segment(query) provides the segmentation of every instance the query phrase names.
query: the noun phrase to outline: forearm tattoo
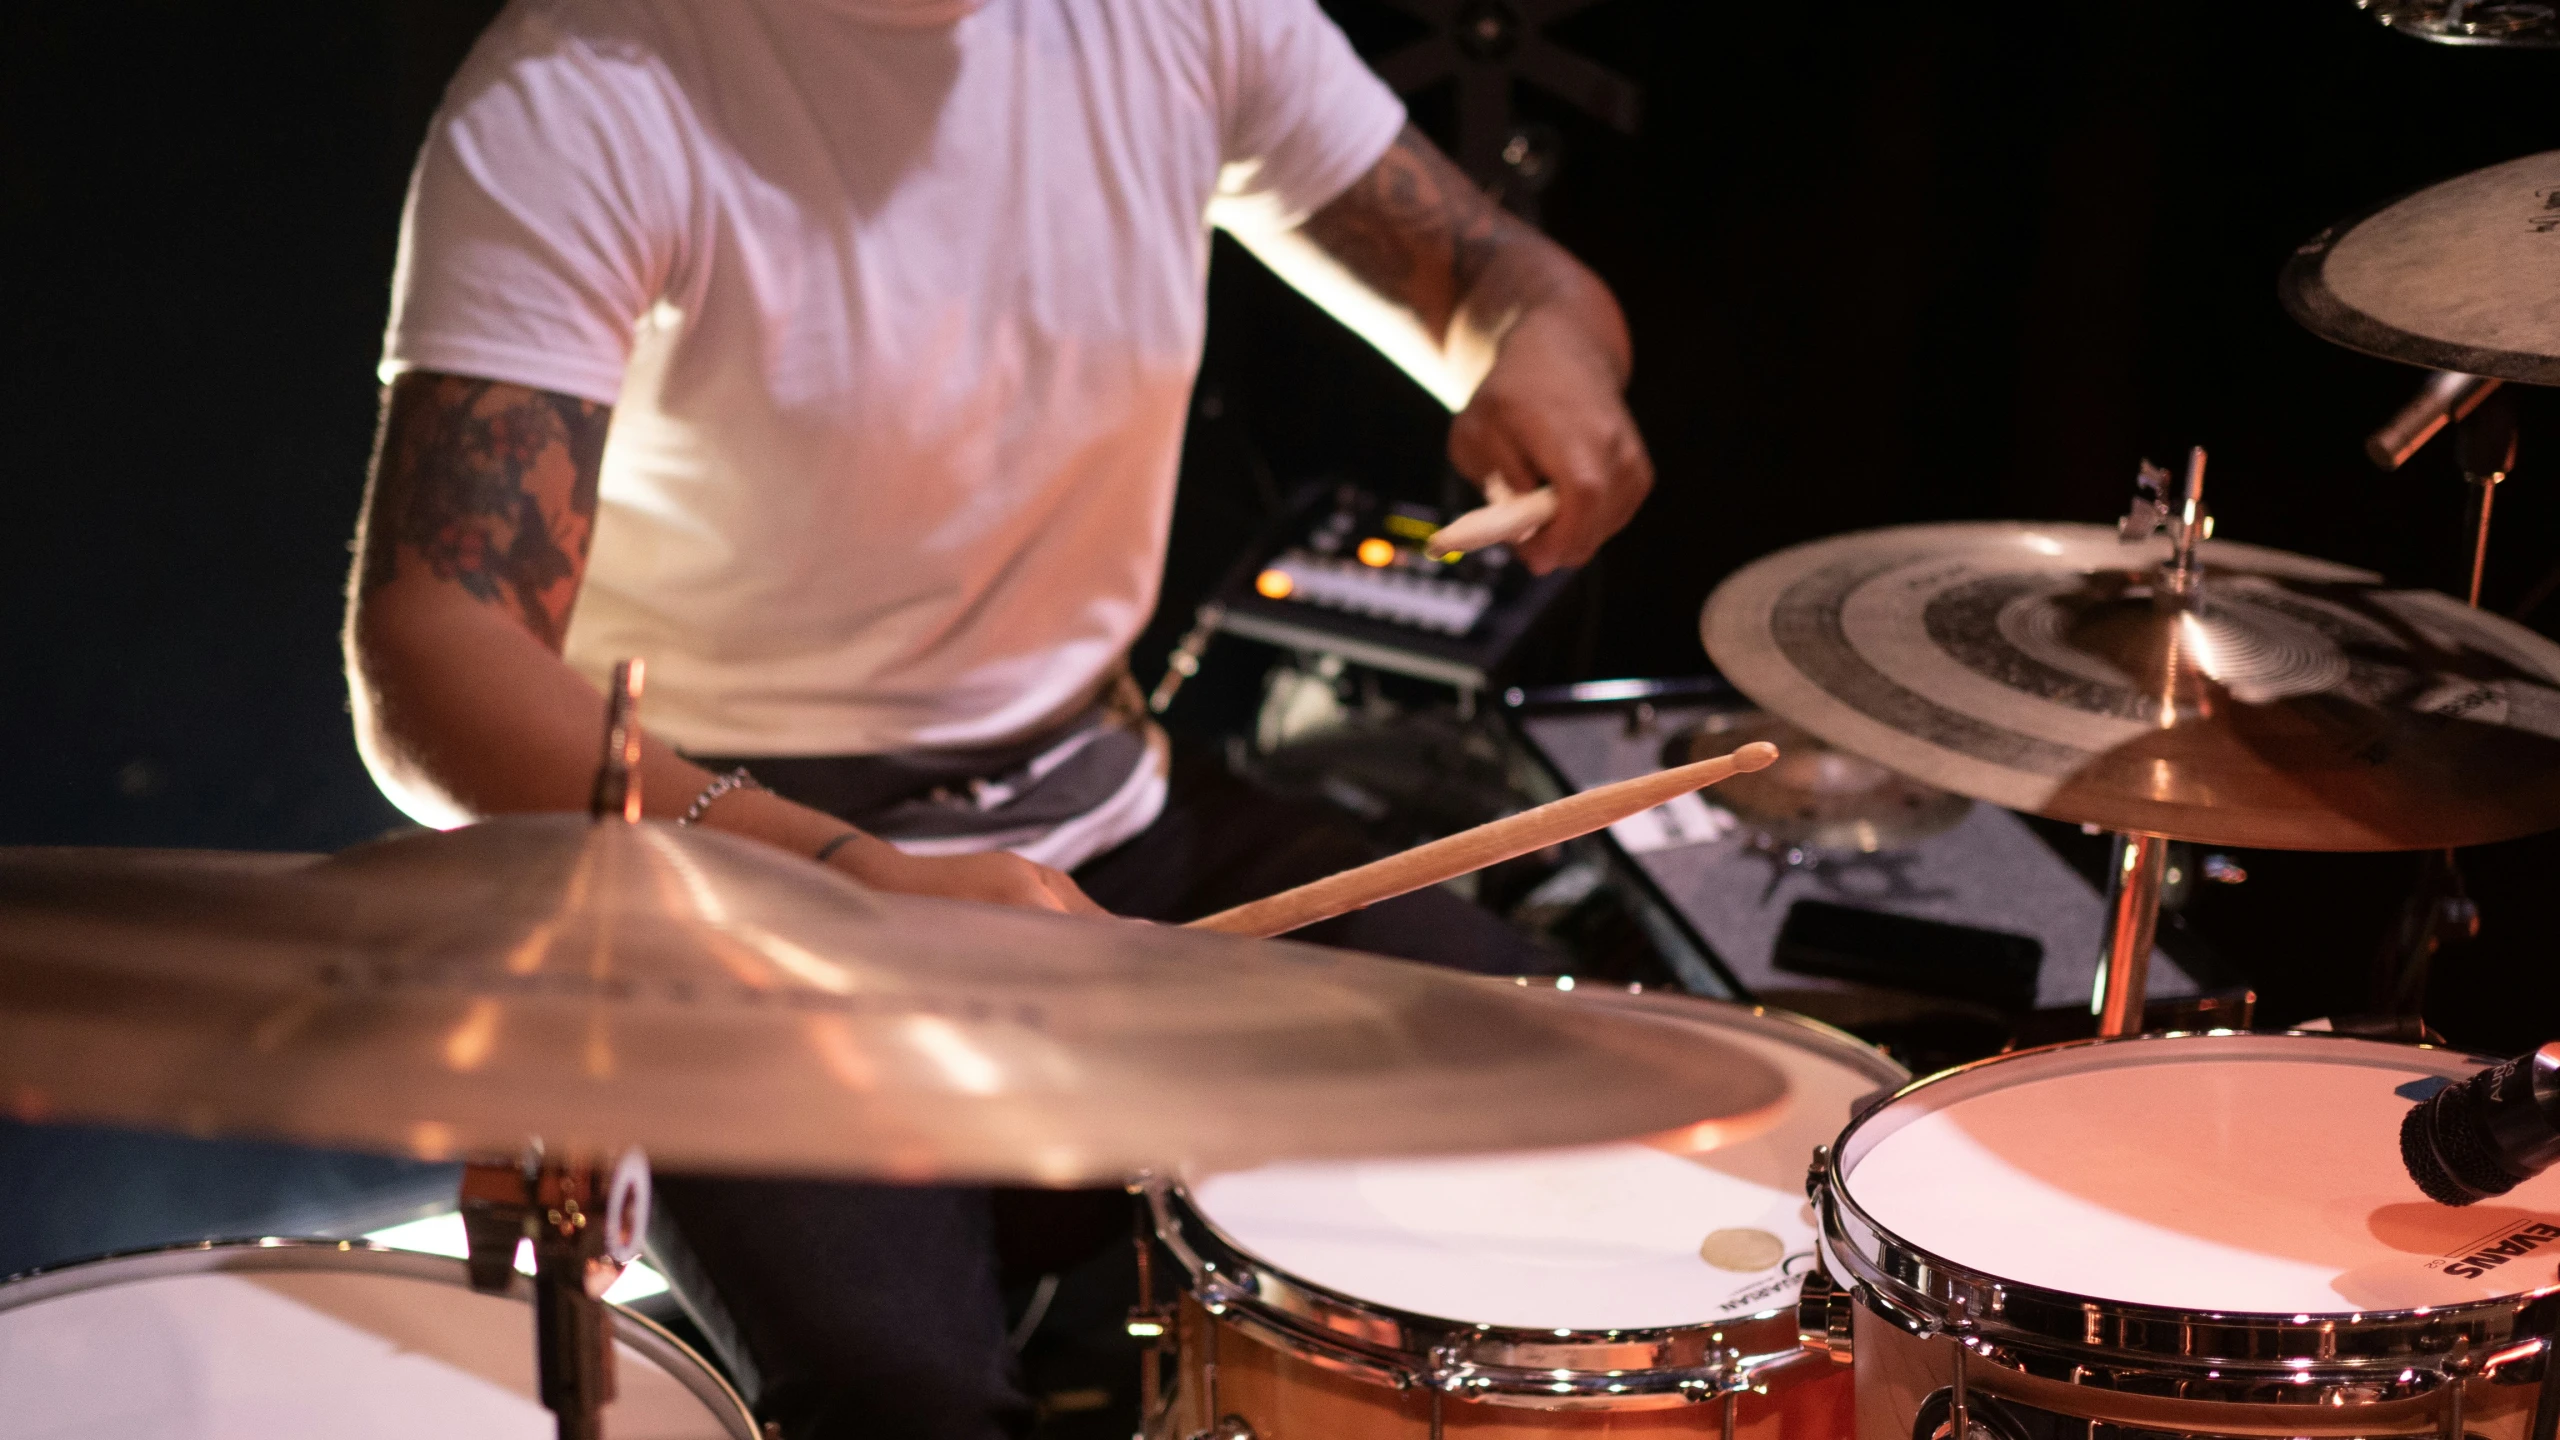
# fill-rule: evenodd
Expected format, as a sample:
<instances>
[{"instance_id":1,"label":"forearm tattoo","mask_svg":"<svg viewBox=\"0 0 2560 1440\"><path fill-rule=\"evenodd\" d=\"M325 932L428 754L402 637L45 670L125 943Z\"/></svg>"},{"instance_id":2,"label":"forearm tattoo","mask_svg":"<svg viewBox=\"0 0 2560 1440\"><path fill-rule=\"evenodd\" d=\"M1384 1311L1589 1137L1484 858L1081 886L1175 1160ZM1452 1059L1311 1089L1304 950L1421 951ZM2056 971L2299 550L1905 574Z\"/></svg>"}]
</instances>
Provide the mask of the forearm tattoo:
<instances>
[{"instance_id":1,"label":"forearm tattoo","mask_svg":"<svg viewBox=\"0 0 2560 1440\"><path fill-rule=\"evenodd\" d=\"M1409 123L1383 157L1354 186L1309 217L1305 234L1373 290L1410 308L1435 334L1443 331L1502 254L1527 228L1502 210L1426 137Z\"/></svg>"},{"instance_id":2,"label":"forearm tattoo","mask_svg":"<svg viewBox=\"0 0 2560 1440\"><path fill-rule=\"evenodd\" d=\"M554 652L560 648L589 546L596 513L598 478L611 407L563 395L495 382L415 372L396 379L389 393L374 477L362 525L360 593L370 594L413 565L485 603L508 606Z\"/></svg>"}]
</instances>

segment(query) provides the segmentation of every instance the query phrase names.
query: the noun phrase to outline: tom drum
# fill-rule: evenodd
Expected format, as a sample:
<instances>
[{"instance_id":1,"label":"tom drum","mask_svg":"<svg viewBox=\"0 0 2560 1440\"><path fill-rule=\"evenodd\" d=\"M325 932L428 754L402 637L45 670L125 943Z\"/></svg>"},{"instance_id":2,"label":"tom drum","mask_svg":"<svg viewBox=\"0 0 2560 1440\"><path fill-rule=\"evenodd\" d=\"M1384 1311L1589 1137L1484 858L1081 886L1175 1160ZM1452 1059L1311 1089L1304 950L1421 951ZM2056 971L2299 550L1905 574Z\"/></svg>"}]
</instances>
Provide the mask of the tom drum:
<instances>
[{"instance_id":1,"label":"tom drum","mask_svg":"<svg viewBox=\"0 0 2560 1440\"><path fill-rule=\"evenodd\" d=\"M1729 1429L1767 1440L1827 1440L1847 1429L1847 1376L1797 1337L1798 1286L1814 1262L1814 1216L1804 1190L1808 1162L1860 1103L1908 1078L1881 1052L1807 1020L1717 1002L1583 985L1576 997L1749 1048L1787 1076L1789 1097L1773 1129L1705 1154L1686 1154L1633 1142L1535 1152L1423 1160L1273 1165L1153 1189L1158 1234L1190 1273L1179 1343L1181 1374L1167 1434L1366 1439L1456 1433L1484 1439Z\"/></svg>"},{"instance_id":2,"label":"tom drum","mask_svg":"<svg viewBox=\"0 0 2560 1440\"><path fill-rule=\"evenodd\" d=\"M471 1290L462 1261L330 1241L265 1241L191 1246L120 1256L38 1273L0 1287L0 1431L14 1440L87 1440L108 1436L177 1440L453 1440L552 1440L555 1421L536 1396L534 1334L529 1281L504 1296ZM643 1318L615 1308L617 1398L604 1412L604 1431L615 1440L757 1440L757 1429L736 1394L690 1350Z\"/></svg>"},{"instance_id":3,"label":"tom drum","mask_svg":"<svg viewBox=\"0 0 2560 1440\"><path fill-rule=\"evenodd\" d=\"M1818 1173L1825 1270L1845 1287L1818 1326L1841 1340L1853 1363L1860 1439L2040 1440L2138 1432L2201 1436L2474 1436L2512 1440L2552 1436L2560 1389L2544 1382L2560 1299L2560 1172L2543 1176L2492 1202L2456 1209L2429 1202L2402 1170L2398 1126L2412 1102L2485 1063L2453 1052L2330 1035L2195 1034L2082 1042L1996 1058L1919 1081L1847 1127Z\"/></svg>"}]
</instances>

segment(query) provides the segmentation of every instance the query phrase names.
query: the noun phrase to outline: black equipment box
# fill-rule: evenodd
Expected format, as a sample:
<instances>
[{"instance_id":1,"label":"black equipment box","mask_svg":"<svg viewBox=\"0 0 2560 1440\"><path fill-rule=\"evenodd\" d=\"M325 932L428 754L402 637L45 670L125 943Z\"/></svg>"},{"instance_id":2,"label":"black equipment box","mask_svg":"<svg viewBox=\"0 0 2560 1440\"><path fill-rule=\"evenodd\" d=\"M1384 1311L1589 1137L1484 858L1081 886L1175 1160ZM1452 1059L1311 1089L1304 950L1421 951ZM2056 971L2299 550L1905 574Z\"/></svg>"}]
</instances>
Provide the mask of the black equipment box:
<instances>
[{"instance_id":1,"label":"black equipment box","mask_svg":"<svg viewBox=\"0 0 2560 1440\"><path fill-rule=\"evenodd\" d=\"M1336 654L1348 662L1475 691L1486 689L1537 618L1571 581L1569 573L1534 577L1501 546L1454 558L1426 555L1422 542L1448 518L1430 507L1383 500L1354 486L1311 485L1298 491L1283 518L1257 540L1202 615L1215 629L1293 650Z\"/></svg>"}]
</instances>

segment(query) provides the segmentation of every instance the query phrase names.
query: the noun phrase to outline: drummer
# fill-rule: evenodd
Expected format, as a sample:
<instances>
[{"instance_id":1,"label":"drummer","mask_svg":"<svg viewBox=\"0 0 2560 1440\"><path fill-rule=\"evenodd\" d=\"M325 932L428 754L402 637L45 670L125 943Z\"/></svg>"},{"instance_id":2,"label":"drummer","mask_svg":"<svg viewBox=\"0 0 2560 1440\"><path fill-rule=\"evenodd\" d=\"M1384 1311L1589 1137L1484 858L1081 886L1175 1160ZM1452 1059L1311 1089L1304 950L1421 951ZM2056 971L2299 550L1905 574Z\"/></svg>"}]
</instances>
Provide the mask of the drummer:
<instances>
[{"instance_id":1,"label":"drummer","mask_svg":"<svg viewBox=\"0 0 2560 1440\"><path fill-rule=\"evenodd\" d=\"M384 791L424 823L584 805L600 736L599 676L621 655L648 661L643 784L648 813L750 836L882 888L1060 910L1183 919L1367 859L1357 833L1244 787L1213 760L1175 754L1132 699L1124 652L1155 604L1185 410L1204 335L1208 224L1218 224L1456 410L1448 452L1464 474L1556 488L1557 517L1518 551L1538 571L1584 562L1645 497L1651 464L1621 398L1631 359L1624 321L1607 288L1557 246L1488 203L1419 133L1310 0L773 0L708 7L663 0L518 0L485 33L432 122L404 213L384 359L384 425L360 527L346 638L357 743ZM987 1435L1015 1422L983 1193L675 1180L661 1192L695 1251L676 1279L725 1300L766 1410L792 1433ZM1537 954L1491 917L1433 890L1309 931L1323 941L1490 970L1536 968Z\"/></svg>"}]
</instances>

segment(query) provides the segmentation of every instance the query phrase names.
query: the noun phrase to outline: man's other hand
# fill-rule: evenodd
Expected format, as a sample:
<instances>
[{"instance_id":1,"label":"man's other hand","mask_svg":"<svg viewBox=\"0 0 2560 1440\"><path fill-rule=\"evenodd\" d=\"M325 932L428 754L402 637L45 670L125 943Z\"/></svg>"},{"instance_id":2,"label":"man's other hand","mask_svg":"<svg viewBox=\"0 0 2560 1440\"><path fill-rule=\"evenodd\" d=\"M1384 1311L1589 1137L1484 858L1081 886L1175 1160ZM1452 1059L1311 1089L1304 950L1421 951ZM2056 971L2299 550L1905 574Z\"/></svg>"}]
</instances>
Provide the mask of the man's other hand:
<instances>
[{"instance_id":1,"label":"man's other hand","mask_svg":"<svg viewBox=\"0 0 2560 1440\"><path fill-rule=\"evenodd\" d=\"M1482 484L1498 475L1517 494L1545 482L1556 490L1557 514L1533 536L1512 545L1515 554L1537 574L1588 562L1603 542L1627 523L1652 488L1654 473L1648 453L1620 393L1622 382L1618 360L1592 341L1586 327L1553 311L1531 310L1510 329L1482 383L1452 424L1447 447L1458 471Z\"/></svg>"},{"instance_id":2,"label":"man's other hand","mask_svg":"<svg viewBox=\"0 0 2560 1440\"><path fill-rule=\"evenodd\" d=\"M909 855L882 841L850 844L830 858L829 865L876 889L1091 916L1108 914L1087 896L1066 873L1004 851L935 857Z\"/></svg>"}]
</instances>

